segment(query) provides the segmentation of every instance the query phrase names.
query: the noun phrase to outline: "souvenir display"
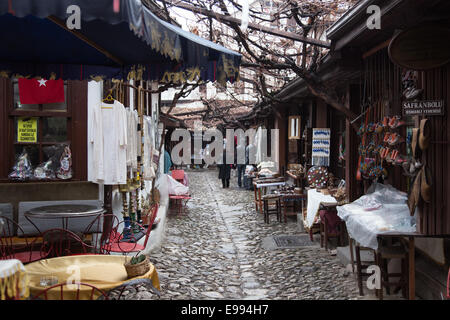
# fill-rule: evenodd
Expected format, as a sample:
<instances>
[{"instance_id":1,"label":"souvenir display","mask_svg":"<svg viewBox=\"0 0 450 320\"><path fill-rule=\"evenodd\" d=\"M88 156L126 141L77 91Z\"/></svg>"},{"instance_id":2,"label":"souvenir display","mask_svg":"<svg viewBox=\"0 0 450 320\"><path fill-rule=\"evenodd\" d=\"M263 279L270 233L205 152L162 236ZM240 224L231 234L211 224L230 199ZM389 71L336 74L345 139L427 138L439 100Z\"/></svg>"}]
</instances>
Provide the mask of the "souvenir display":
<instances>
[{"instance_id":1,"label":"souvenir display","mask_svg":"<svg viewBox=\"0 0 450 320\"><path fill-rule=\"evenodd\" d=\"M310 168L307 174L307 178L309 186L309 187L314 188L323 188L327 186L328 178L328 172L327 168L323 167L315 166Z\"/></svg>"},{"instance_id":2,"label":"souvenir display","mask_svg":"<svg viewBox=\"0 0 450 320\"><path fill-rule=\"evenodd\" d=\"M44 147L43 151L47 160L40 164L36 167L33 174L33 178L39 180L49 180L56 179L56 170L58 169L59 163L58 159L60 158L64 147L59 145Z\"/></svg>"},{"instance_id":3,"label":"souvenir display","mask_svg":"<svg viewBox=\"0 0 450 320\"><path fill-rule=\"evenodd\" d=\"M33 177L33 172L31 162L29 159L29 157L28 153L25 148L24 148L22 152L16 161L15 165L14 165L12 170L14 170L8 175L9 179L23 181L29 179Z\"/></svg>"},{"instance_id":4,"label":"souvenir display","mask_svg":"<svg viewBox=\"0 0 450 320\"><path fill-rule=\"evenodd\" d=\"M56 177L53 167L54 166L53 159L49 159L49 160L43 163L36 167L36 168L33 175L35 179L42 180L55 179Z\"/></svg>"},{"instance_id":5,"label":"souvenir display","mask_svg":"<svg viewBox=\"0 0 450 320\"><path fill-rule=\"evenodd\" d=\"M58 170L57 171L57 178L60 179L64 180L71 179L73 175L72 164L72 159L70 147L66 145L60 159L60 166Z\"/></svg>"}]
</instances>

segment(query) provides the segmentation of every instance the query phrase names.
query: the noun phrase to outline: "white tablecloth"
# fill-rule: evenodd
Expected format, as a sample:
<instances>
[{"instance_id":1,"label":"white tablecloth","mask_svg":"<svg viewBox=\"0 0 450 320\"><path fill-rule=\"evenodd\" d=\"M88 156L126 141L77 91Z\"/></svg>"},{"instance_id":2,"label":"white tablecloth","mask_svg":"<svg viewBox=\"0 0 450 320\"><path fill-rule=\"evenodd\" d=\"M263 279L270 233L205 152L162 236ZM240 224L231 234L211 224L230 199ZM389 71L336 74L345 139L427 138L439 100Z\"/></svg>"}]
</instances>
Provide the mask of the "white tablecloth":
<instances>
[{"instance_id":1,"label":"white tablecloth","mask_svg":"<svg viewBox=\"0 0 450 320\"><path fill-rule=\"evenodd\" d=\"M16 259L12 259L8 260L0 260L0 300L5 300L5 294L7 291L9 296L15 296L16 290L16 281L19 281L19 290L21 290L21 297L28 297L28 291L27 284L28 286L28 281L25 268L21 261Z\"/></svg>"},{"instance_id":2,"label":"white tablecloth","mask_svg":"<svg viewBox=\"0 0 450 320\"><path fill-rule=\"evenodd\" d=\"M308 195L307 200L307 215L305 223L305 226L309 228L313 225L316 216L320 207L320 203L327 204L337 204L336 199L330 195L325 195L315 189L309 189L307 195Z\"/></svg>"},{"instance_id":3,"label":"white tablecloth","mask_svg":"<svg viewBox=\"0 0 450 320\"><path fill-rule=\"evenodd\" d=\"M368 191L368 193L351 203L337 207L338 215L341 219L345 221L349 236L356 241L362 246L374 249L378 249L378 242L377 237L385 233L403 233L407 234L416 232L416 222L415 216L411 217L407 203L407 194L396 189L389 185L375 183Z\"/></svg>"},{"instance_id":4,"label":"white tablecloth","mask_svg":"<svg viewBox=\"0 0 450 320\"><path fill-rule=\"evenodd\" d=\"M256 184L256 188L268 187L275 186L281 186L285 185L285 182L276 182L274 183L258 183Z\"/></svg>"}]
</instances>

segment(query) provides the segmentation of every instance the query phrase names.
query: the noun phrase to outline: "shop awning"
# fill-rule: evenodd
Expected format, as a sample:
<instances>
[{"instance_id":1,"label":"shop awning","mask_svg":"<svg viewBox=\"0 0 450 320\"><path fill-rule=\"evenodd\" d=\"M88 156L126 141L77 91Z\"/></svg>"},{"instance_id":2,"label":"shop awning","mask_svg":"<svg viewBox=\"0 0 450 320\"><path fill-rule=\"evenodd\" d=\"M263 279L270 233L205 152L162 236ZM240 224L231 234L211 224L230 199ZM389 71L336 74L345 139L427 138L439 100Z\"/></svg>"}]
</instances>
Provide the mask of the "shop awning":
<instances>
[{"instance_id":1,"label":"shop awning","mask_svg":"<svg viewBox=\"0 0 450 320\"><path fill-rule=\"evenodd\" d=\"M87 79L96 76L121 79L136 75L144 80L152 80L182 82L200 75L203 80L226 82L233 82L238 78L241 55L186 31L159 18L138 0L119 0L119 11L115 13L114 0L47 0L43 1L29 0L0 0L0 39L2 46L0 53L0 70L25 75L49 77L53 71L57 78L70 79ZM78 6L80 10L81 24L80 29L69 29L66 22L73 12L67 8L74 5Z\"/></svg>"}]
</instances>

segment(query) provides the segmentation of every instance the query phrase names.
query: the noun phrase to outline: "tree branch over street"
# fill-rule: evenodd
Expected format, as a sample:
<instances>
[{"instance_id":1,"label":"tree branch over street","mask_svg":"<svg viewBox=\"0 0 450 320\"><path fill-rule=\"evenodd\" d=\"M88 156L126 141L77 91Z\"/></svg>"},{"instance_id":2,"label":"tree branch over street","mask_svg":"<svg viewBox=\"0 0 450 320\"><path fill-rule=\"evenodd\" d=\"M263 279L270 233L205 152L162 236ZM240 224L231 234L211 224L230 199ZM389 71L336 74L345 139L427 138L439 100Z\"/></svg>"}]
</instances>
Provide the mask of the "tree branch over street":
<instances>
[{"instance_id":1,"label":"tree branch over street","mask_svg":"<svg viewBox=\"0 0 450 320\"><path fill-rule=\"evenodd\" d=\"M253 114L257 115L271 109L270 104L286 102L276 97L280 89L296 77L301 78L314 96L318 97L343 114L350 120L356 119L356 115L346 106L345 99L339 96L333 87L329 87L321 81L317 73L323 58L328 51L329 43L324 36L325 30L357 1L351 0L335 2L331 1L309 0L271 1L271 8L265 6L267 1L256 2L249 9L249 21L247 30L241 30L242 14L242 7L237 0L202 0L186 1L164 0L168 7L176 7L191 11L196 14L198 24L209 28L208 21L202 18L207 17L217 22L214 32L214 41L240 52L243 56L243 62L241 66L241 73L246 73L240 79L252 83L254 88L259 95L259 103L254 107Z\"/></svg>"}]
</instances>

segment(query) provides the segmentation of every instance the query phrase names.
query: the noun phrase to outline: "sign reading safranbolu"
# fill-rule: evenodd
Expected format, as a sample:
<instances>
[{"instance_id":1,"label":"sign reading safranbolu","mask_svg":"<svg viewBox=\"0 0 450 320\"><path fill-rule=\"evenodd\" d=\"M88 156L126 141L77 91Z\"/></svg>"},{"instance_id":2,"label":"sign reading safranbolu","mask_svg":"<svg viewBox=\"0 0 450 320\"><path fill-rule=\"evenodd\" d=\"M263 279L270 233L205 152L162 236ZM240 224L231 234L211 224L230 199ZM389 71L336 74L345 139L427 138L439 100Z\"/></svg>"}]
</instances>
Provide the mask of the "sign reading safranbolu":
<instances>
[{"instance_id":1,"label":"sign reading safranbolu","mask_svg":"<svg viewBox=\"0 0 450 320\"><path fill-rule=\"evenodd\" d=\"M34 143L38 142L37 141L37 118L19 118L17 122L17 142Z\"/></svg>"},{"instance_id":2,"label":"sign reading safranbolu","mask_svg":"<svg viewBox=\"0 0 450 320\"><path fill-rule=\"evenodd\" d=\"M422 115L426 116L439 115L444 115L444 100L424 100L422 101L407 101L403 102L403 115L406 116Z\"/></svg>"}]
</instances>

